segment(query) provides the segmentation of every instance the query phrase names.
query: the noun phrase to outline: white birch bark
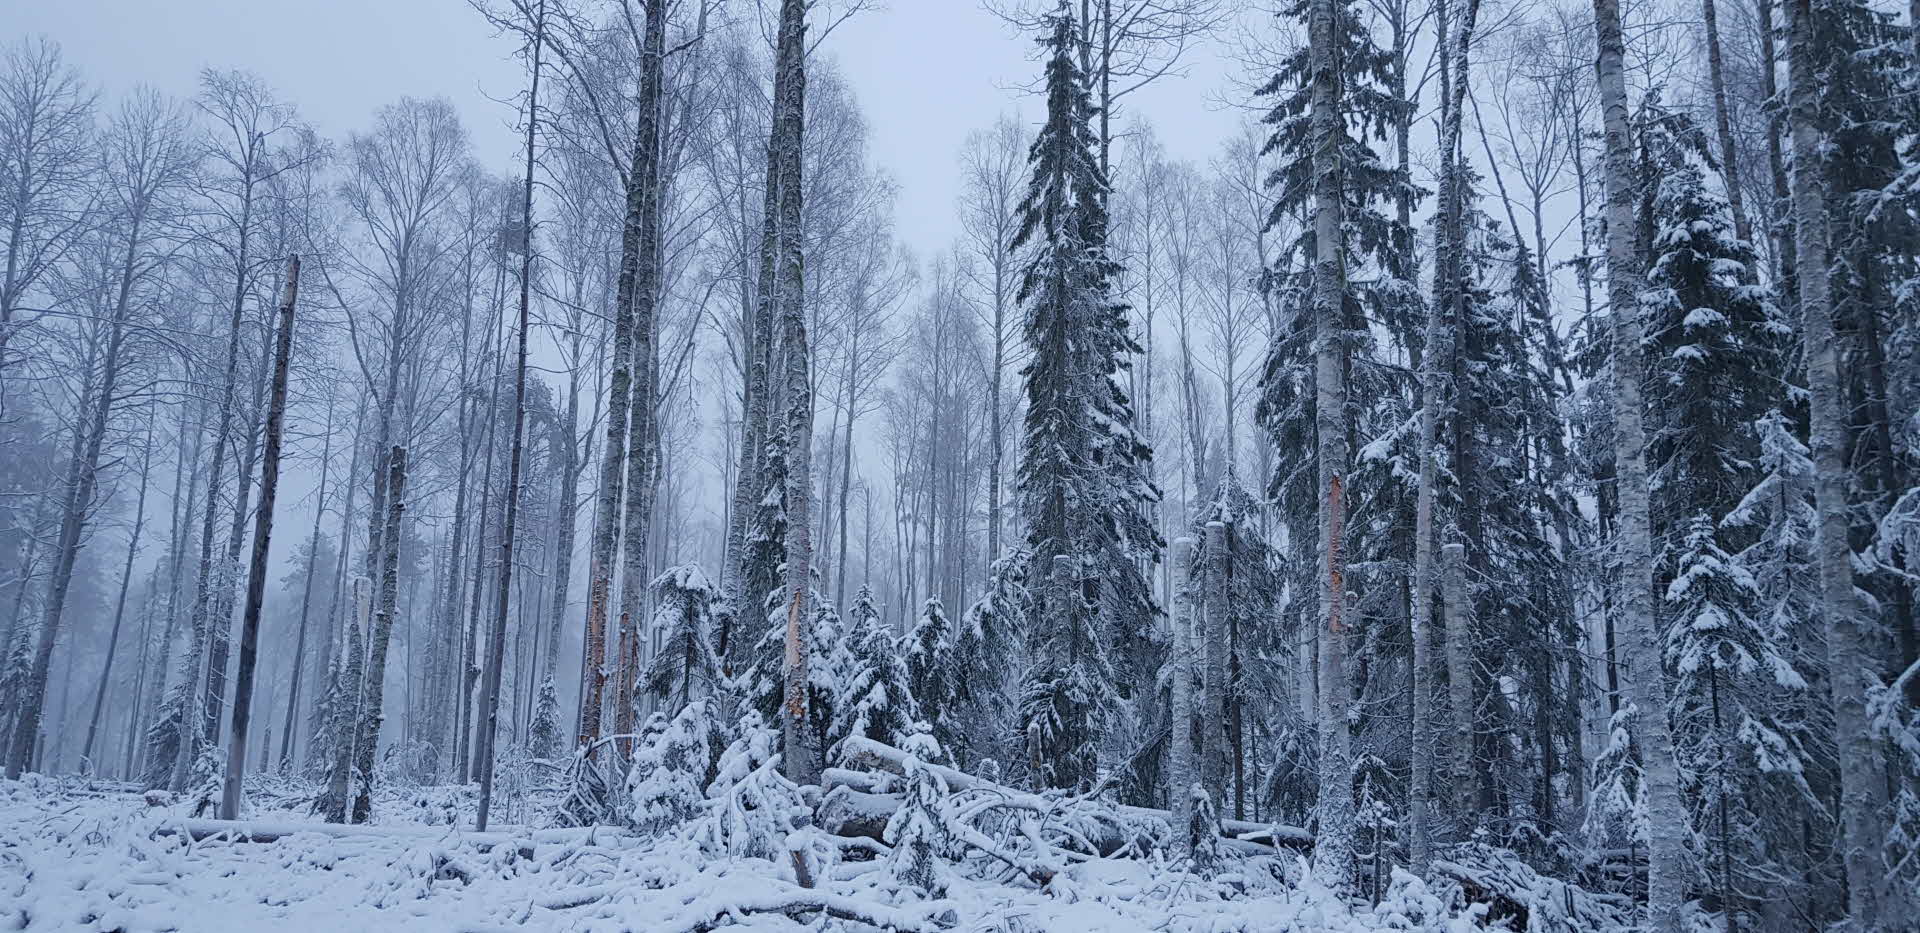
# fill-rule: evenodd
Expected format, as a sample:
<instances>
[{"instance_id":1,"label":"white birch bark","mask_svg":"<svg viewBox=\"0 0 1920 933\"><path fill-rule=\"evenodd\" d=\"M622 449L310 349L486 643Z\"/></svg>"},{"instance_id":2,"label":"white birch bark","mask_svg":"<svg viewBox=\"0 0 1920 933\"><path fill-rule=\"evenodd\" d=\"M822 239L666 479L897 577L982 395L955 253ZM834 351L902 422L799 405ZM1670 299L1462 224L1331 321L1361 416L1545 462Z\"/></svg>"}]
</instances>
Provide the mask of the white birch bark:
<instances>
[{"instance_id":1,"label":"white birch bark","mask_svg":"<svg viewBox=\"0 0 1920 933\"><path fill-rule=\"evenodd\" d=\"M1341 189L1341 80L1334 53L1339 0L1314 0L1309 12L1313 166L1315 394L1319 500L1319 714L1321 734L1319 820L1314 869L1317 880L1333 890L1344 890L1350 881L1354 858L1349 708L1352 692L1346 668L1343 570L1344 483L1348 458L1346 395L1347 352L1343 322L1346 285L1343 196Z\"/></svg>"},{"instance_id":2,"label":"white birch bark","mask_svg":"<svg viewBox=\"0 0 1920 933\"><path fill-rule=\"evenodd\" d=\"M1869 674L1877 666L1867 651L1877 639L1854 586L1848 531L1847 419L1833 315L1827 197L1821 173L1823 140L1819 122L1819 90L1815 82L1820 70L1810 0L1788 0L1789 71L1788 110L1792 151L1791 190L1803 339L1809 390L1814 493L1819 516L1813 553L1820 579L1818 615L1825 620L1829 694L1840 783L1837 844L1846 869L1849 919L1860 929L1877 929L1879 907L1887 875L1879 857L1883 844L1879 800L1885 784L1879 769L1883 754L1869 731L1865 706Z\"/></svg>"},{"instance_id":3,"label":"white birch bark","mask_svg":"<svg viewBox=\"0 0 1920 933\"><path fill-rule=\"evenodd\" d=\"M1211 520L1206 524L1205 606L1202 641L1204 654L1198 672L1204 687L1201 712L1205 737L1200 746L1204 761L1202 777L1209 789L1223 792L1230 775L1229 761L1227 700L1229 669L1227 637L1228 631L1229 595L1227 583L1228 537L1226 523Z\"/></svg>"},{"instance_id":4,"label":"white birch bark","mask_svg":"<svg viewBox=\"0 0 1920 933\"><path fill-rule=\"evenodd\" d=\"M1174 590L1172 597L1173 666L1169 758L1169 803L1174 816L1175 858L1192 858L1194 850L1191 828L1194 806L1193 792L1195 787L1193 735L1192 577L1194 541L1189 537L1180 537L1173 542Z\"/></svg>"},{"instance_id":5,"label":"white birch bark","mask_svg":"<svg viewBox=\"0 0 1920 933\"><path fill-rule=\"evenodd\" d=\"M779 176L778 224L781 230L776 296L782 327L782 355L785 365L787 469L786 589L788 607L783 714L784 773L797 784L818 782L818 752L808 717L809 666L813 634L809 596L811 568L810 514L813 402L809 372L810 363L803 286L801 155L805 90L804 52L805 0L783 0L780 21L778 67L786 78L785 97L777 107L774 144L770 146L770 169Z\"/></svg>"},{"instance_id":6,"label":"white birch bark","mask_svg":"<svg viewBox=\"0 0 1920 933\"><path fill-rule=\"evenodd\" d=\"M1643 393L1645 370L1639 295L1642 286L1633 163L1624 68L1625 46L1618 0L1594 0L1598 52L1596 64L1605 132L1606 210L1608 295L1613 321L1613 356L1616 477L1619 525L1616 546L1621 565L1620 632L1629 675L1626 691L1636 708L1635 729L1643 770L1643 790L1648 811L1648 911L1657 930L1679 933L1688 872L1683 856L1689 824L1681 801L1668 714L1660 638L1656 623Z\"/></svg>"},{"instance_id":7,"label":"white birch bark","mask_svg":"<svg viewBox=\"0 0 1920 933\"><path fill-rule=\"evenodd\" d=\"M354 727L353 754L354 772L358 779L351 807L350 822L362 825L370 820L378 743L384 722L384 690L387 660L397 605L399 547L407 472L407 449L395 445L386 459L388 471L388 500L384 518L384 536L392 543L382 549L377 604L369 625L369 652L363 676L362 699L359 718Z\"/></svg>"},{"instance_id":8,"label":"white birch bark","mask_svg":"<svg viewBox=\"0 0 1920 933\"><path fill-rule=\"evenodd\" d=\"M1470 621L1466 608L1465 579L1465 546L1452 542L1442 547L1442 595L1449 691L1451 766L1449 799L1463 838L1478 822L1474 813L1474 726L1472 653Z\"/></svg>"}]
</instances>

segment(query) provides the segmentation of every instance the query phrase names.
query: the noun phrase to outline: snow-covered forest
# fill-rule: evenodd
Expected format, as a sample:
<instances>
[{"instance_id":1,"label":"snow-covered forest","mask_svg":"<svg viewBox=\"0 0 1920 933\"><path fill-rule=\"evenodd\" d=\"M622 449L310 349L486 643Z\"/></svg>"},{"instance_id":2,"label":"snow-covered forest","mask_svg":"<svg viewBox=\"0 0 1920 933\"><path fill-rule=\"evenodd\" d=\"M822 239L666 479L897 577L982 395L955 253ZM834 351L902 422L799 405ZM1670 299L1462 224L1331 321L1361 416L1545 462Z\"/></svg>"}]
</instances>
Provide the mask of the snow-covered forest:
<instances>
[{"instance_id":1,"label":"snow-covered forest","mask_svg":"<svg viewBox=\"0 0 1920 933\"><path fill-rule=\"evenodd\" d=\"M1920 10L1873 0L509 0L505 0L450 0L441 14L487 30L514 92L459 101L394 87L389 102L330 135L266 74L209 62L186 93L100 83L51 35L0 32L0 929L124 932L286 929L1033 931L1905 931L1920 917ZM863 21L907 30L922 4L964 8L1025 63L1020 74L896 73L898 85L994 84L1005 109L932 165L958 198L907 205L842 57ZM945 218L946 242L909 243L904 208ZM483 145L475 107L512 132Z\"/></svg>"}]
</instances>

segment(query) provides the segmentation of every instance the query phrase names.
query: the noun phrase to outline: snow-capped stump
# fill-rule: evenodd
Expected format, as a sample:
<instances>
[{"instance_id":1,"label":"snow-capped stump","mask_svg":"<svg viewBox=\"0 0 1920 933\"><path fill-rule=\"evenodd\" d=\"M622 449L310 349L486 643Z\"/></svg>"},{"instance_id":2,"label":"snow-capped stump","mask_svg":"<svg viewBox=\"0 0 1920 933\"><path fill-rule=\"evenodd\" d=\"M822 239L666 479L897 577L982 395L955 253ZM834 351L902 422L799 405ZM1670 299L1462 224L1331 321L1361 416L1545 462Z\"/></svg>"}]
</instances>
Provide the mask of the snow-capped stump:
<instances>
[{"instance_id":1,"label":"snow-capped stump","mask_svg":"<svg viewBox=\"0 0 1920 933\"><path fill-rule=\"evenodd\" d=\"M171 806L174 802L174 795L163 789L152 789L146 791L143 796L144 805L150 808Z\"/></svg>"}]
</instances>

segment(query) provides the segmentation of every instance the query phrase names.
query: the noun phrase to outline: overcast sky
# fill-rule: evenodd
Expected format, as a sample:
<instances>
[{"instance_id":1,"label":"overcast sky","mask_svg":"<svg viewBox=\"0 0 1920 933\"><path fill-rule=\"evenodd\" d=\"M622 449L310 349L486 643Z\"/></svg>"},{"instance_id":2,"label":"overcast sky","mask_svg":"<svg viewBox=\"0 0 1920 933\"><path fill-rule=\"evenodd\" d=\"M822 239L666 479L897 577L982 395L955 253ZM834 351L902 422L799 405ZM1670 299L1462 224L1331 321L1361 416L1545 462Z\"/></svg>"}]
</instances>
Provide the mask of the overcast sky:
<instances>
[{"instance_id":1,"label":"overcast sky","mask_svg":"<svg viewBox=\"0 0 1920 933\"><path fill-rule=\"evenodd\" d=\"M42 33L61 43L69 59L110 98L143 81L171 95L191 95L201 67L243 68L260 74L325 134L336 139L367 124L374 109L401 96L447 96L460 108L482 162L504 171L517 157L509 100L525 80L510 43L501 39L461 0L0 0L0 36ZM1040 102L1020 88L1037 73L1032 37L1017 34L973 0L887 0L886 8L861 14L830 35L825 48L851 80L870 125L873 160L901 184L897 210L900 234L922 257L943 248L956 234L956 151L969 130L988 126L1003 111L1037 121ZM1169 78L1126 103L1150 118L1174 156L1205 160L1238 119L1208 105L1226 74L1215 47L1191 53L1191 75Z\"/></svg>"}]
</instances>

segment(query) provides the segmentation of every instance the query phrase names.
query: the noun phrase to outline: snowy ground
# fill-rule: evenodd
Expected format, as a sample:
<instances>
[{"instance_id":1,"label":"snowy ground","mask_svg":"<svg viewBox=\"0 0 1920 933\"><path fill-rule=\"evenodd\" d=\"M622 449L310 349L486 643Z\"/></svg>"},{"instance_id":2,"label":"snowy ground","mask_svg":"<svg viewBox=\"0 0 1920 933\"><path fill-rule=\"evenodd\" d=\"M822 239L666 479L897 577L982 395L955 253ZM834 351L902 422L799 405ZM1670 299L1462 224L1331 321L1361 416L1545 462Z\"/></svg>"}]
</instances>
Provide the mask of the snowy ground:
<instances>
[{"instance_id":1,"label":"snowy ground","mask_svg":"<svg viewBox=\"0 0 1920 933\"><path fill-rule=\"evenodd\" d=\"M390 823L348 835L331 835L303 814L300 788L274 785L252 794L254 827L288 831L274 842L249 842L218 836L187 842L193 823L174 806L150 806L128 787L30 777L22 782L0 782L0 930L222 933L273 931L521 931L874 930L873 926L836 917L850 911L907 929L1023 933L1123 933L1145 931L1300 933L1375 930L1465 931L1471 923L1437 917L1439 904L1404 876L1385 905L1353 908L1281 878L1299 876L1293 855L1240 862L1208 881L1146 861L1095 859L1078 862L1041 891L1030 884L948 876L945 894L935 898L900 883L885 861L838 861L817 893L794 888L789 870L759 859L708 857L682 836L652 842L614 833L513 828L480 836L443 825L446 817L465 813L466 793L443 788L386 797L378 806ZM766 912L772 906L809 898L824 911Z\"/></svg>"}]
</instances>

